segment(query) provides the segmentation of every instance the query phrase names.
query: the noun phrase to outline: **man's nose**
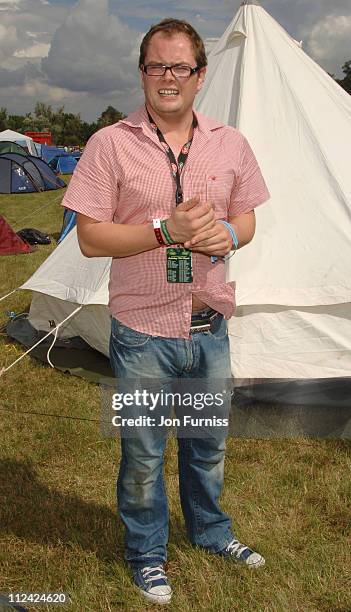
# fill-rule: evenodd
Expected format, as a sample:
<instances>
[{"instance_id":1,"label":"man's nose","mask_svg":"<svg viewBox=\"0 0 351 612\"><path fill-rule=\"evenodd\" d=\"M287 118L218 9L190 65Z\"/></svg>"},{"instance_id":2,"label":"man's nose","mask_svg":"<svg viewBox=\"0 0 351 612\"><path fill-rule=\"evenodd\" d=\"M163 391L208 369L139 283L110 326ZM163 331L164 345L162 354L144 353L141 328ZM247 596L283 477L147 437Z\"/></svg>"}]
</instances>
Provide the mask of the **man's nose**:
<instances>
[{"instance_id":1,"label":"man's nose","mask_svg":"<svg viewBox=\"0 0 351 612\"><path fill-rule=\"evenodd\" d=\"M171 67L167 66L165 69L165 73L164 73L163 77L168 80L174 80L175 77L174 76L172 72Z\"/></svg>"}]
</instances>

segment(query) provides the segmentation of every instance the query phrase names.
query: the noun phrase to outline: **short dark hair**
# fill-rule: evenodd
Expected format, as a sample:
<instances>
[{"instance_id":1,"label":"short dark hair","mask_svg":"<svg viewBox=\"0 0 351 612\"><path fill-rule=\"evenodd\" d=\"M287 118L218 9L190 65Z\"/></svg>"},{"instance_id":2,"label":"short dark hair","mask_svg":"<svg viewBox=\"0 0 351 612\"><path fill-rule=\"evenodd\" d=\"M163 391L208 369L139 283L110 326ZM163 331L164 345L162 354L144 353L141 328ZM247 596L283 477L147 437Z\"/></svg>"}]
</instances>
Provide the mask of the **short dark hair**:
<instances>
[{"instance_id":1,"label":"short dark hair","mask_svg":"<svg viewBox=\"0 0 351 612\"><path fill-rule=\"evenodd\" d=\"M201 68L207 66L207 59L203 41L195 29L186 21L172 18L166 18L151 27L144 37L141 43L139 61L139 69L144 64L148 46L153 35L159 32L161 32L168 36L180 33L184 34L189 38L192 45L197 66Z\"/></svg>"}]
</instances>

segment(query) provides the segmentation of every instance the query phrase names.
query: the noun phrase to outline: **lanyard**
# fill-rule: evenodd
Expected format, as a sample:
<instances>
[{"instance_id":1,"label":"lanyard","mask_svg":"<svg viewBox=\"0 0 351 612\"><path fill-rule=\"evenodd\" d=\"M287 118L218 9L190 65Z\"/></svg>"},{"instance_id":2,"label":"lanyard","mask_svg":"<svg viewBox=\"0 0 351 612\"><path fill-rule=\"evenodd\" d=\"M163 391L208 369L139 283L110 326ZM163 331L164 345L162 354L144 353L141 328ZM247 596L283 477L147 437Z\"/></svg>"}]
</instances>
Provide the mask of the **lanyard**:
<instances>
[{"instance_id":1,"label":"lanyard","mask_svg":"<svg viewBox=\"0 0 351 612\"><path fill-rule=\"evenodd\" d=\"M183 193L181 185L181 173L187 158L193 138L183 145L177 161L172 150L167 143L162 133L153 120L148 110L147 111L149 120L152 128L156 133L169 159L171 167L172 175L176 183L176 205L180 204L183 200ZM194 115L193 124L194 129L198 124L196 117Z\"/></svg>"}]
</instances>

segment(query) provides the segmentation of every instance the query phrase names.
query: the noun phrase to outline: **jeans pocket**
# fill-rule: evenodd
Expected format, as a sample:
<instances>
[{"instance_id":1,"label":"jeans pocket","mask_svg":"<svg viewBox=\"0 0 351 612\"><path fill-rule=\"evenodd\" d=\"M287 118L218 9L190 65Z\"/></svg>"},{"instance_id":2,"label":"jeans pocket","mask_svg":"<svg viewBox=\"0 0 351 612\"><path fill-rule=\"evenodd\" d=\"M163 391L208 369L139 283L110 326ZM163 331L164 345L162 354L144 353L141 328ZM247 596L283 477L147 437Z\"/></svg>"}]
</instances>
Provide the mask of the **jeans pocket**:
<instances>
[{"instance_id":1,"label":"jeans pocket","mask_svg":"<svg viewBox=\"0 0 351 612\"><path fill-rule=\"evenodd\" d=\"M221 316L215 319L211 326L211 330L207 333L214 339L219 341L223 340L228 337L228 332L227 321L223 318L225 317Z\"/></svg>"},{"instance_id":2,"label":"jeans pocket","mask_svg":"<svg viewBox=\"0 0 351 612\"><path fill-rule=\"evenodd\" d=\"M119 344L125 347L130 348L138 348L144 346L151 339L151 335L135 330L126 326L117 320L113 318L112 320L111 333L113 339Z\"/></svg>"}]
</instances>

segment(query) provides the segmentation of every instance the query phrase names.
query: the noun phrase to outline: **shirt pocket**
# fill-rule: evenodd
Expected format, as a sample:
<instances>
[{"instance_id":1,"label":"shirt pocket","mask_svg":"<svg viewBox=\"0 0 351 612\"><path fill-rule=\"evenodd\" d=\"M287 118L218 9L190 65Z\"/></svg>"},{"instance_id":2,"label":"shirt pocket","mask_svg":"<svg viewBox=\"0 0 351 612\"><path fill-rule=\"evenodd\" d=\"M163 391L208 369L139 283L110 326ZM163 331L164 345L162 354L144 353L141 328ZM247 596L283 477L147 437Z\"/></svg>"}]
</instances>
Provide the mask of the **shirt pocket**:
<instances>
[{"instance_id":1,"label":"shirt pocket","mask_svg":"<svg viewBox=\"0 0 351 612\"><path fill-rule=\"evenodd\" d=\"M235 180L233 172L228 171L226 172L218 172L214 171L211 173L206 174L206 200L212 204L215 210L216 218L227 218L230 202L232 189L233 189Z\"/></svg>"}]
</instances>

